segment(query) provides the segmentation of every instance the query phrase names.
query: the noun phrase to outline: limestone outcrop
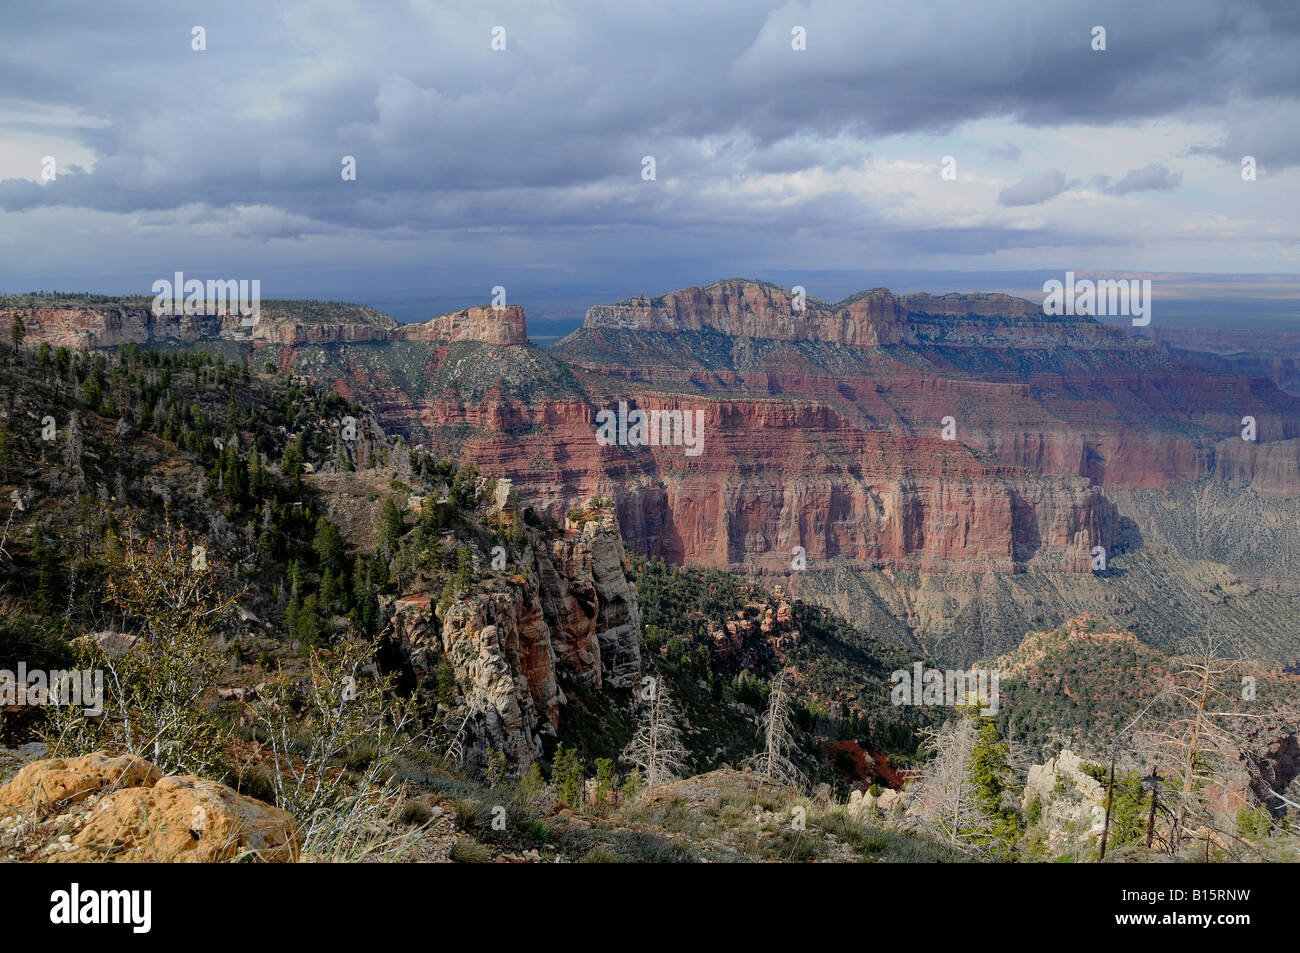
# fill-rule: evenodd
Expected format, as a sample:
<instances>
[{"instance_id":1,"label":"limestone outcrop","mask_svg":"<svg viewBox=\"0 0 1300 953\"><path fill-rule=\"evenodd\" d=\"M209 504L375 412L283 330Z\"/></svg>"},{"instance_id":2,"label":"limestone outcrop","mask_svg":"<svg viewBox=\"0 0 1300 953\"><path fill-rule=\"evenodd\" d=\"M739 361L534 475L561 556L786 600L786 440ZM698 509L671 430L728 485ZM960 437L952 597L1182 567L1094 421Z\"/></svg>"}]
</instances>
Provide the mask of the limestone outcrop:
<instances>
[{"instance_id":1,"label":"limestone outcrop","mask_svg":"<svg viewBox=\"0 0 1300 953\"><path fill-rule=\"evenodd\" d=\"M39 760L25 765L0 791L0 849L14 858L60 862L225 862L233 861L284 862L297 860L303 844L298 824L288 812L240 794L224 784L193 776L164 776L154 764L136 756L114 756L102 751L76 758Z\"/></svg>"},{"instance_id":2,"label":"limestone outcrop","mask_svg":"<svg viewBox=\"0 0 1300 953\"><path fill-rule=\"evenodd\" d=\"M1031 765L1022 797L1022 810L1029 818L1038 815L1033 827L1042 834L1044 847L1048 856L1055 857L1084 848L1094 851L1099 845L1105 821L1105 787L1082 769L1082 759L1068 749L1063 749L1059 755L1042 765ZM1036 801L1039 809L1031 812L1031 807Z\"/></svg>"},{"instance_id":3,"label":"limestone outcrop","mask_svg":"<svg viewBox=\"0 0 1300 953\"><path fill-rule=\"evenodd\" d=\"M559 533L530 527L523 544L511 554L507 570L451 602L439 605L426 593L410 593L385 602L396 642L413 671L426 677L448 663L456 685L452 716L464 722L463 750L469 761L482 760L488 748L506 753L513 763L525 765L542 754L542 737L558 728L561 706L568 702L563 685L594 691L631 689L642 675L640 615L635 588L627 576L622 535L611 510L588 511Z\"/></svg>"}]
</instances>

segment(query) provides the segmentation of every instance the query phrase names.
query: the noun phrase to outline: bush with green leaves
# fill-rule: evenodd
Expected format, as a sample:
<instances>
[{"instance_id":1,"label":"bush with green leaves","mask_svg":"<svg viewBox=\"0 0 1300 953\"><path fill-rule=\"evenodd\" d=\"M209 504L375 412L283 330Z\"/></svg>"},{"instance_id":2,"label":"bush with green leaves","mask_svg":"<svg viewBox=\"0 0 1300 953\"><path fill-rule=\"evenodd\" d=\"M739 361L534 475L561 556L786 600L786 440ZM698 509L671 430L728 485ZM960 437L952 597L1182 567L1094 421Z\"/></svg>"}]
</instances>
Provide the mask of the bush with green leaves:
<instances>
[{"instance_id":1,"label":"bush with green leaves","mask_svg":"<svg viewBox=\"0 0 1300 953\"><path fill-rule=\"evenodd\" d=\"M553 763L551 781L557 795L573 810L581 810L585 804L585 771L576 749L560 745L556 751Z\"/></svg>"},{"instance_id":2,"label":"bush with green leaves","mask_svg":"<svg viewBox=\"0 0 1300 953\"><path fill-rule=\"evenodd\" d=\"M80 709L64 706L53 709L45 734L54 756L82 754L102 748L132 753L153 761L166 772L201 773L214 767L219 759L223 735L203 701L226 663L217 648L217 637L238 604L238 594L228 593L221 580L222 565L208 555L206 546L167 518L151 537L136 513L127 510L111 545L106 547L106 594L121 612L128 631L139 636L134 648L114 657L93 641L81 647L77 666L103 672L105 687L103 717L87 716Z\"/></svg>"}]
</instances>

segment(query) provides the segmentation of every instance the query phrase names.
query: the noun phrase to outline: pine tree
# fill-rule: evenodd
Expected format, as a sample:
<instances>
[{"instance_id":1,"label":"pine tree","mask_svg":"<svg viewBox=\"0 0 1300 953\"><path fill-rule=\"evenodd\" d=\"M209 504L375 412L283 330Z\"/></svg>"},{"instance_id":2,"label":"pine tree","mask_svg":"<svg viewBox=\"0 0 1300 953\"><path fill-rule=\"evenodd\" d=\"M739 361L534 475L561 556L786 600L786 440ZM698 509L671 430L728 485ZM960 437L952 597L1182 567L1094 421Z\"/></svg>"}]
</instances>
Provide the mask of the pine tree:
<instances>
[{"instance_id":1,"label":"pine tree","mask_svg":"<svg viewBox=\"0 0 1300 953\"><path fill-rule=\"evenodd\" d=\"M382 545L387 548L390 553L396 552L403 530L403 518L401 512L391 499L386 499L381 509L381 537Z\"/></svg>"},{"instance_id":2,"label":"pine tree","mask_svg":"<svg viewBox=\"0 0 1300 953\"><path fill-rule=\"evenodd\" d=\"M338 574L345 569L345 549L343 541L336 527L322 516L318 521L313 543L313 547L318 557L321 570L331 570Z\"/></svg>"},{"instance_id":3,"label":"pine tree","mask_svg":"<svg viewBox=\"0 0 1300 953\"><path fill-rule=\"evenodd\" d=\"M598 807L603 805L612 798L617 788L617 776L615 763L612 759L600 758L595 761L597 780L595 794Z\"/></svg>"},{"instance_id":4,"label":"pine tree","mask_svg":"<svg viewBox=\"0 0 1300 953\"><path fill-rule=\"evenodd\" d=\"M368 568L360 574L356 592L358 616L361 625L364 631L373 635L378 630L379 611L377 595L373 584L371 572Z\"/></svg>"},{"instance_id":5,"label":"pine tree","mask_svg":"<svg viewBox=\"0 0 1300 953\"><path fill-rule=\"evenodd\" d=\"M585 772L576 750L572 748L566 749L562 744L557 748L554 760L551 780L557 794L573 811L581 810L585 805Z\"/></svg>"},{"instance_id":6,"label":"pine tree","mask_svg":"<svg viewBox=\"0 0 1300 953\"><path fill-rule=\"evenodd\" d=\"M301 485L300 476L304 459L303 442L302 436L300 434L287 444L282 461L281 469L284 474L293 478L296 489Z\"/></svg>"},{"instance_id":7,"label":"pine tree","mask_svg":"<svg viewBox=\"0 0 1300 953\"><path fill-rule=\"evenodd\" d=\"M36 602L46 614L56 614L58 607L62 578L58 546L51 544L38 526L33 532L33 555L37 564L37 585L35 594Z\"/></svg>"},{"instance_id":8,"label":"pine tree","mask_svg":"<svg viewBox=\"0 0 1300 953\"><path fill-rule=\"evenodd\" d=\"M463 593L469 590L473 580L473 567L472 556L468 548L462 547L457 550L456 561L455 587L457 591Z\"/></svg>"},{"instance_id":9,"label":"pine tree","mask_svg":"<svg viewBox=\"0 0 1300 953\"><path fill-rule=\"evenodd\" d=\"M260 455L256 449L252 449L249 454L248 469L249 474L248 489L250 497L255 500L265 499L269 486L268 477Z\"/></svg>"},{"instance_id":10,"label":"pine tree","mask_svg":"<svg viewBox=\"0 0 1300 953\"><path fill-rule=\"evenodd\" d=\"M993 720L989 718L980 718L970 761L970 771L973 799L983 815L982 821L972 835L973 842L989 847L1000 860L1009 857L1022 833L1021 823L1015 809L1004 803L1004 799L1011 789L1012 774L1009 762L1009 747L1001 737Z\"/></svg>"},{"instance_id":11,"label":"pine tree","mask_svg":"<svg viewBox=\"0 0 1300 953\"><path fill-rule=\"evenodd\" d=\"M623 804L629 804L635 800L642 790L643 784L639 769L634 768L625 778L620 791L620 797Z\"/></svg>"}]
</instances>

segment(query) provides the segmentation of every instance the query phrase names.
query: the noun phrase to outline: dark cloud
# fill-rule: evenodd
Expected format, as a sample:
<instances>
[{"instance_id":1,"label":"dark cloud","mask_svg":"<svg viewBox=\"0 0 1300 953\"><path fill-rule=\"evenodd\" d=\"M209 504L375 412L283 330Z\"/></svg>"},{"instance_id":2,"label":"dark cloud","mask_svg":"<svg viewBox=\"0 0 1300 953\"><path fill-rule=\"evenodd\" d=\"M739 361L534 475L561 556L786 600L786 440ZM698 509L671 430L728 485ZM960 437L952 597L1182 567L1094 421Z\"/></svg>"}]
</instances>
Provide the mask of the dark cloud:
<instances>
[{"instance_id":1,"label":"dark cloud","mask_svg":"<svg viewBox=\"0 0 1300 953\"><path fill-rule=\"evenodd\" d=\"M1164 164L1154 163L1140 169L1130 170L1113 186L1106 189L1109 194L1122 195L1140 191L1157 190L1174 190L1181 186L1183 176L1179 173L1172 173Z\"/></svg>"},{"instance_id":2,"label":"dark cloud","mask_svg":"<svg viewBox=\"0 0 1300 953\"><path fill-rule=\"evenodd\" d=\"M1192 144L1186 152L1190 155L1209 155L1220 159L1232 166L1238 167L1245 156L1252 156L1260 169L1268 168L1279 169L1300 165L1300 125L1296 116L1296 94L1293 90L1287 95L1249 104L1237 104L1208 112L1205 118L1222 129L1221 137L1216 142Z\"/></svg>"},{"instance_id":3,"label":"dark cloud","mask_svg":"<svg viewBox=\"0 0 1300 953\"><path fill-rule=\"evenodd\" d=\"M1028 176L1015 184L1001 191L998 197L999 204L1008 207L1035 205L1046 201L1065 191L1069 186L1063 173L1057 170L1051 170L1047 172Z\"/></svg>"},{"instance_id":4,"label":"dark cloud","mask_svg":"<svg viewBox=\"0 0 1300 953\"><path fill-rule=\"evenodd\" d=\"M780 248L789 235L817 227L829 236L880 229L927 250L945 233L891 223L885 199L825 190L774 196L752 188L763 176L832 173L887 154L891 135L952 133L971 120L992 119L1036 127L1212 117L1223 139L1188 146L1233 162L1246 153L1277 169L1300 162L1295 106L1300 83L1300 19L1288 5L1261 0L1182 0L1176 10L1116 0L937 2L922 16L906 5L809 0L789 4L655 0L559 4L413 1L400 7L346 0L309 4L239 1L188 11L160 1L98 5L52 1L38 15L0 12L0 105L20 103L62 118L44 124L27 108L10 130L70 135L98 156L92 172L64 171L51 183L0 181L0 222L11 231L20 214L75 208L124 215L173 214L177 232L227 223L234 238L373 241L377 257L397 242L454 235L469 255L486 234L503 238L496 251L530 263L549 255L617 254L605 244L612 230L649 236L623 250L699 240L681 256L716 248L699 230L722 225L744 229L751 248ZM1055 170L1014 184L997 198L1004 208L1041 204L1070 186ZM1116 194L1178 186L1180 178L1160 165L1131 172L1112 188ZM1029 233L976 229L987 250L1023 246ZM1108 51L1091 51L1091 26L1107 26ZM357 157L357 182L340 180L342 156ZM191 26L207 29L207 51L190 49ZM506 26L507 51L490 50L490 30ZM1021 149L1009 141L988 154L1016 162ZM971 233L952 233L950 253L965 255ZM644 155L656 157L657 182L640 179ZM807 51L791 50L791 29L805 27Z\"/></svg>"}]
</instances>

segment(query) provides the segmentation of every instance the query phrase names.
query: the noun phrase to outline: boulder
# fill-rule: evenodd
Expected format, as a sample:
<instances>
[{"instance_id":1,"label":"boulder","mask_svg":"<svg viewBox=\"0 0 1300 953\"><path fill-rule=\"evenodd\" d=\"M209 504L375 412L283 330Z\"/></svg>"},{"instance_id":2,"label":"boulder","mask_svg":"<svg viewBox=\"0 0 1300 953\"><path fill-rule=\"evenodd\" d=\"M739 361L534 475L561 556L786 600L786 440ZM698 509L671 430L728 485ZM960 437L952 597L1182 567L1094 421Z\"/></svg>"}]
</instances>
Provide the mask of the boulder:
<instances>
[{"instance_id":1,"label":"boulder","mask_svg":"<svg viewBox=\"0 0 1300 953\"><path fill-rule=\"evenodd\" d=\"M302 845L297 821L285 811L241 795L223 784L193 776L174 776L161 779L151 787L127 788L101 799L90 822L71 840L76 849L54 855L53 860L72 862L112 860L135 862L224 862L247 858L264 862L296 862Z\"/></svg>"},{"instance_id":2,"label":"boulder","mask_svg":"<svg viewBox=\"0 0 1300 953\"><path fill-rule=\"evenodd\" d=\"M101 751L69 760L51 759L34 762L23 767L0 791L0 806L21 808L54 806L79 802L92 794L114 788L128 788L153 785L163 773L149 761L130 755L117 757Z\"/></svg>"},{"instance_id":3,"label":"boulder","mask_svg":"<svg viewBox=\"0 0 1300 953\"><path fill-rule=\"evenodd\" d=\"M847 807L850 814L856 821L863 822L872 820L874 816L872 812L873 808L885 815L889 815L897 805L907 803L904 794L898 790L887 788L882 788L879 795L873 795L869 791L855 790L851 792Z\"/></svg>"},{"instance_id":4,"label":"boulder","mask_svg":"<svg viewBox=\"0 0 1300 953\"><path fill-rule=\"evenodd\" d=\"M1038 824L1044 837L1044 846L1053 856L1083 848L1091 849L1099 844L1105 820L1105 787L1082 769L1082 759L1068 749L1063 749L1058 757L1050 760L1044 765L1034 765L1030 767L1022 799L1022 809L1027 812L1036 797L1042 809Z\"/></svg>"},{"instance_id":5,"label":"boulder","mask_svg":"<svg viewBox=\"0 0 1300 953\"><path fill-rule=\"evenodd\" d=\"M27 764L0 791L0 840L10 858L61 862L222 862L249 859L266 862L296 861L302 849L302 834L296 820L285 811L239 794L225 784L193 776L164 776L157 766L137 756L115 756L103 751L72 759L48 759Z\"/></svg>"},{"instance_id":6,"label":"boulder","mask_svg":"<svg viewBox=\"0 0 1300 953\"><path fill-rule=\"evenodd\" d=\"M120 658L137 647L142 639L137 635L109 630L105 630L78 637L74 641L83 644L98 646L108 658Z\"/></svg>"}]
</instances>

